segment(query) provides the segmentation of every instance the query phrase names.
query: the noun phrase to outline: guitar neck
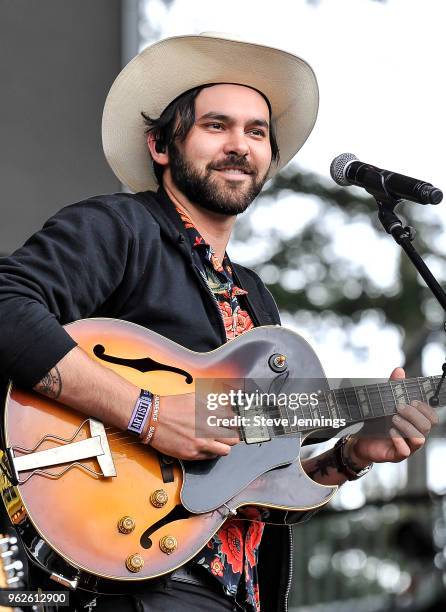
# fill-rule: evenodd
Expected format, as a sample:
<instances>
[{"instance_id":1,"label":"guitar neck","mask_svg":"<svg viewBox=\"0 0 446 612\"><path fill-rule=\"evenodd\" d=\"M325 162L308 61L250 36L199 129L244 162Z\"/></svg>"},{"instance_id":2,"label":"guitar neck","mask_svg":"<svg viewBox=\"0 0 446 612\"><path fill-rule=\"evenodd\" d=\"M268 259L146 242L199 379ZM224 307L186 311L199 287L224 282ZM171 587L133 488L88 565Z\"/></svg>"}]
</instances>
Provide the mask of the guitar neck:
<instances>
[{"instance_id":1,"label":"guitar neck","mask_svg":"<svg viewBox=\"0 0 446 612\"><path fill-rule=\"evenodd\" d=\"M310 432L319 429L340 429L356 423L391 416L397 412L397 405L408 404L414 400L426 402L434 395L442 376L433 376L389 381L381 383L339 388L314 394L314 401L293 409L286 406L271 406L266 410L261 406L257 414L264 417L260 425L260 418L257 422L258 428L254 427L249 434L244 436L246 441L256 442L279 436ZM446 384L440 389L438 406L446 405Z\"/></svg>"},{"instance_id":2,"label":"guitar neck","mask_svg":"<svg viewBox=\"0 0 446 612\"><path fill-rule=\"evenodd\" d=\"M442 376L432 376L388 381L380 383L334 389L324 393L320 396L317 409L328 418L344 419L347 425L393 415L397 412L397 405L409 404L413 400L427 402L434 395ZM442 387L439 394L439 405L446 405L446 388Z\"/></svg>"}]
</instances>

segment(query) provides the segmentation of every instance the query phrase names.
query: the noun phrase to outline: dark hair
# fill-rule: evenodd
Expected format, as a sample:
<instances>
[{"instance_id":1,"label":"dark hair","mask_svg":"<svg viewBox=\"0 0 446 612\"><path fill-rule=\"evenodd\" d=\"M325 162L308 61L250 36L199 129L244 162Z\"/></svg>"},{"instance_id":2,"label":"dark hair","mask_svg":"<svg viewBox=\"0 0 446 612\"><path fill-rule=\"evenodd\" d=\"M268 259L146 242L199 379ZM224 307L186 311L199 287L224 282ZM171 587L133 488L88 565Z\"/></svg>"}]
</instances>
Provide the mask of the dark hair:
<instances>
[{"instance_id":1,"label":"dark hair","mask_svg":"<svg viewBox=\"0 0 446 612\"><path fill-rule=\"evenodd\" d=\"M145 133L153 132L156 142L156 148L157 152L165 152L177 139L183 143L195 121L195 100L198 95L203 89L214 86L215 83L198 86L187 91L176 98L164 109L159 118L155 119L150 117L144 112L141 113L144 119L144 122L147 127ZM262 92L255 90L264 98L269 108L270 120L270 128L269 132L272 160L278 163L280 155L276 136L274 123L271 118L272 114L270 102ZM159 185L161 186L164 167L153 160L154 172Z\"/></svg>"}]
</instances>

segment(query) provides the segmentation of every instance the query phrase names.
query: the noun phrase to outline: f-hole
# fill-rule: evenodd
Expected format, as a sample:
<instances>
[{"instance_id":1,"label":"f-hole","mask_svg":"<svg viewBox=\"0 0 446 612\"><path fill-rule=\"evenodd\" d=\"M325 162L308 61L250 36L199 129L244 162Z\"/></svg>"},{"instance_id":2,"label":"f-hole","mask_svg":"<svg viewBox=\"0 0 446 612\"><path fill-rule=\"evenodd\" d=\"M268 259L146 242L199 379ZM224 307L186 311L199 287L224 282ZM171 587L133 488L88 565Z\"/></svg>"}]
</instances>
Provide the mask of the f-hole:
<instances>
[{"instance_id":1,"label":"f-hole","mask_svg":"<svg viewBox=\"0 0 446 612\"><path fill-rule=\"evenodd\" d=\"M93 348L93 353L97 358L106 362L129 367L144 373L152 371L167 371L179 374L185 377L185 382L190 385L193 381L192 375L188 372L179 368L158 362L148 357L133 359L127 358L123 358L106 354L104 345L97 344Z\"/></svg>"},{"instance_id":2,"label":"f-hole","mask_svg":"<svg viewBox=\"0 0 446 612\"><path fill-rule=\"evenodd\" d=\"M187 518L191 515L182 505L176 505L164 518L160 520L155 523L145 531L141 536L140 541L140 545L145 549L149 549L152 545L152 541L150 538L151 535L160 528L167 524L171 523L175 521Z\"/></svg>"}]
</instances>

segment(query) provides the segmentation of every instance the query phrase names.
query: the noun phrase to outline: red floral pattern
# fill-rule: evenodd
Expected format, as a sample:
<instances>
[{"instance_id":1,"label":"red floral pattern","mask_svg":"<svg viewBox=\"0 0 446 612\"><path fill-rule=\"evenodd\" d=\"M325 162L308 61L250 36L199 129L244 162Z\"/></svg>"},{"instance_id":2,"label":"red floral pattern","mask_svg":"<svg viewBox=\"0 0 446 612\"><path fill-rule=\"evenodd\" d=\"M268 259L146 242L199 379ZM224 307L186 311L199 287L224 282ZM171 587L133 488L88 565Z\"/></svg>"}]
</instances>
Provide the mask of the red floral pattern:
<instances>
[{"instance_id":1,"label":"red floral pattern","mask_svg":"<svg viewBox=\"0 0 446 612\"><path fill-rule=\"evenodd\" d=\"M256 612L260 612L260 605L257 566L258 552L264 527L264 523L233 519L228 519L216 534L196 557L196 562L208 570L215 578L221 582L226 593L230 595L236 596L240 581L244 576L246 595L245 606ZM190 236L194 249L197 253L201 271L220 308L225 329L227 342L255 327L248 312L240 308L238 297L247 295L247 291L234 284L231 264L227 256L220 262L210 245L206 243L185 211L177 209ZM257 519L261 514L255 507L247 507L240 514L251 519Z\"/></svg>"},{"instance_id":2,"label":"red floral pattern","mask_svg":"<svg viewBox=\"0 0 446 612\"><path fill-rule=\"evenodd\" d=\"M220 551L226 558L226 562L230 564L234 573L241 573L243 569L243 555L242 540L240 536L240 527L239 525L240 521L229 520L222 526L218 533L221 544Z\"/></svg>"},{"instance_id":3,"label":"red floral pattern","mask_svg":"<svg viewBox=\"0 0 446 612\"><path fill-rule=\"evenodd\" d=\"M263 523L254 522L250 522L249 527L246 534L245 541L245 553L248 564L253 568L256 564L257 560L255 552L256 552L260 544L263 532Z\"/></svg>"},{"instance_id":4,"label":"red floral pattern","mask_svg":"<svg viewBox=\"0 0 446 612\"><path fill-rule=\"evenodd\" d=\"M219 306L221 311L226 332L227 339L231 340L254 327L253 323L249 315L246 311L239 309L234 313L233 313L230 302L225 301L219 301Z\"/></svg>"},{"instance_id":5,"label":"red floral pattern","mask_svg":"<svg viewBox=\"0 0 446 612\"><path fill-rule=\"evenodd\" d=\"M224 566L218 557L215 557L211 563L210 565L211 573L216 576L222 577L223 575Z\"/></svg>"}]
</instances>

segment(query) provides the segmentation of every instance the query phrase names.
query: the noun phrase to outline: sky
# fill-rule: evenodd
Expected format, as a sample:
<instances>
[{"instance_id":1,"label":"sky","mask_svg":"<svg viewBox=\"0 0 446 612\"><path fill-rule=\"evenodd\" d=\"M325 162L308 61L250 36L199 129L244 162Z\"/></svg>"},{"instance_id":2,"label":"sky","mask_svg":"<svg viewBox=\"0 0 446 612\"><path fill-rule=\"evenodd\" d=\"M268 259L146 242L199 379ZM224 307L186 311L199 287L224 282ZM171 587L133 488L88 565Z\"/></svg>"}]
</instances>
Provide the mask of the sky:
<instances>
[{"instance_id":1,"label":"sky","mask_svg":"<svg viewBox=\"0 0 446 612\"><path fill-rule=\"evenodd\" d=\"M446 126L445 118L446 100L446 38L444 31L446 4L439 0L315 0L311 3L304 0L227 0L223 3L212 0L174 0L168 10L160 0L147 0L144 15L161 37L212 31L235 34L245 39L281 48L304 58L315 69L320 89L320 108L316 127L295 160L299 166L329 179L329 166L335 155L352 151L359 159L383 168L425 180L446 190L445 156ZM371 316L351 331L350 341L364 349L362 359L345 347L346 334L334 324L322 325L308 318L285 318L284 323L302 334L317 351L329 377L385 377L403 361L398 331L383 326L381 319ZM386 234L376 237L370 229L345 226L335 228L337 254L361 261L384 288L393 283L398 248ZM273 225L288 235L299 230L318 213L317 203L310 197L294 197L275 202L272 212L258 207L254 219L266 236ZM383 466L361 484L342 493L339 502L344 507L360 507L369 488L379 487L383 493L389 487L404 486L405 464L397 466ZM429 452L429 485L438 492L446 490L446 478L434 467L446 452L443 442L437 439ZM424 374L439 373L445 350L445 345L431 344L423 353ZM420 215L433 216L438 222L438 233L432 239L441 244L445 226L445 202L436 207L420 207ZM237 245L235 252L230 250L233 259L249 265L254 253L251 245ZM152 41L153 31L141 20L141 49Z\"/></svg>"},{"instance_id":2,"label":"sky","mask_svg":"<svg viewBox=\"0 0 446 612\"><path fill-rule=\"evenodd\" d=\"M310 63L317 75L320 88L320 112L315 130L298 156L299 165L327 176L330 163L336 154L351 151L368 162L441 185L444 180L443 161L440 154L445 136L446 78L444 63L446 56L446 39L444 35L445 5L437 0L322 0L310 3L305 0L227 0L223 3L210 0L176 0L168 12L159 0L150 0L147 4L149 16L161 24L163 36L214 31L233 33L247 39L282 48L301 56Z\"/></svg>"}]
</instances>

